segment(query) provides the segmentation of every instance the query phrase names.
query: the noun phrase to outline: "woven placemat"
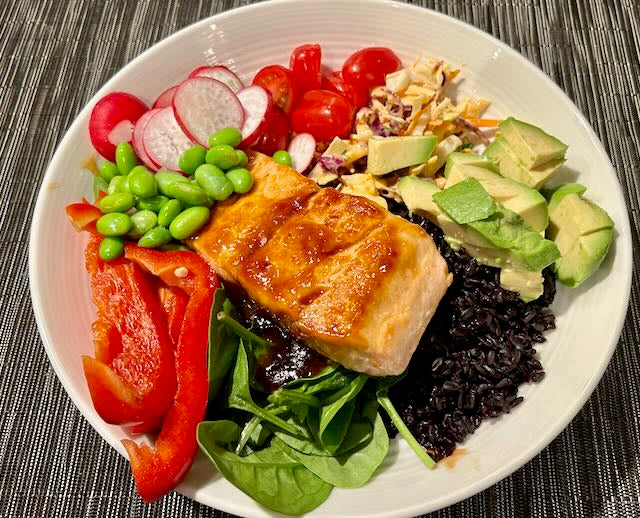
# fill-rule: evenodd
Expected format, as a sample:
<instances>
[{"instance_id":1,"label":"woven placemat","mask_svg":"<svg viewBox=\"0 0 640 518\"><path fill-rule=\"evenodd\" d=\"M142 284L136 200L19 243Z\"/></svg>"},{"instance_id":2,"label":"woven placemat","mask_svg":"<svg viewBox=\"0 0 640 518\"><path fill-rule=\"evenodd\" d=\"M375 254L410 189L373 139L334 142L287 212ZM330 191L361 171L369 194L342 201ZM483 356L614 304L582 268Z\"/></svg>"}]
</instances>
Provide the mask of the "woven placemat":
<instances>
[{"instance_id":1,"label":"woven placemat","mask_svg":"<svg viewBox=\"0 0 640 518\"><path fill-rule=\"evenodd\" d=\"M0 510L0 517L145 517L149 516L212 517L229 516L174 493L151 505L144 505L136 494L128 464L87 423L68 398L50 366L37 331L28 291L27 260L29 226L41 178L58 142L82 106L109 77L142 51L175 31L200 19L251 2L234 0L3 0L0 4ZM617 171L630 210L635 256L631 309L617 351L598 389L568 428L538 456L513 475L480 494L430 516L439 517L589 517L640 516L640 399L638 392L640 382L638 265L638 242L640 147L640 10L635 0L469 0L427 0L415 3L454 16L496 36L543 69L578 105L602 140Z\"/></svg>"}]
</instances>

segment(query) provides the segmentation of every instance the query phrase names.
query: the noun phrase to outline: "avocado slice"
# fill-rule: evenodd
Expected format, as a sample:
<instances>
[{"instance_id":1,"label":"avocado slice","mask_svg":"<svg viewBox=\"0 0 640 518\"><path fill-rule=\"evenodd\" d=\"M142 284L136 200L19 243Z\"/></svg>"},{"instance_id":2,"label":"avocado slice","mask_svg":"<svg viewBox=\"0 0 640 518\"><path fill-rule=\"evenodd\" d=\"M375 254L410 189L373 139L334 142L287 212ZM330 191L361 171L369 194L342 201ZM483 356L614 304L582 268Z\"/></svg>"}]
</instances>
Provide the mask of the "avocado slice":
<instances>
[{"instance_id":1,"label":"avocado slice","mask_svg":"<svg viewBox=\"0 0 640 518\"><path fill-rule=\"evenodd\" d=\"M551 161L564 158L568 146L555 137L550 135L540 128L534 125L509 117L502 122L499 127L501 133L515 154L527 169L531 169L547 163Z\"/></svg>"},{"instance_id":2,"label":"avocado slice","mask_svg":"<svg viewBox=\"0 0 640 518\"><path fill-rule=\"evenodd\" d=\"M498 164L500 174L505 177L521 182L534 189L539 189L557 170L564 162L565 158L560 158L552 160L538 167L529 169L524 166L515 153L509 145L504 137L498 137L484 150L483 155L494 160Z\"/></svg>"},{"instance_id":3,"label":"avocado slice","mask_svg":"<svg viewBox=\"0 0 640 518\"><path fill-rule=\"evenodd\" d=\"M475 178L467 178L467 179L444 190L433 194L432 198L441 209L458 224L463 224L487 218L495 213L497 209L495 201Z\"/></svg>"},{"instance_id":4,"label":"avocado slice","mask_svg":"<svg viewBox=\"0 0 640 518\"><path fill-rule=\"evenodd\" d=\"M445 178L448 178L451 168L456 165L470 165L490 170L495 173L500 173L496 162L491 158L487 156L479 155L473 153L453 152L447 158L444 173Z\"/></svg>"},{"instance_id":5,"label":"avocado slice","mask_svg":"<svg viewBox=\"0 0 640 518\"><path fill-rule=\"evenodd\" d=\"M567 183L553 190L542 192L546 196L549 202L549 211L554 210L558 204L566 195L571 194L576 194L580 196L586 192L586 186L576 183Z\"/></svg>"},{"instance_id":6,"label":"avocado slice","mask_svg":"<svg viewBox=\"0 0 640 518\"><path fill-rule=\"evenodd\" d=\"M367 172L372 175L382 175L407 167L423 163L429 159L437 144L437 137L433 135L426 136L416 135L417 136L379 137L374 137L368 140L368 151Z\"/></svg>"},{"instance_id":7,"label":"avocado slice","mask_svg":"<svg viewBox=\"0 0 640 518\"><path fill-rule=\"evenodd\" d=\"M415 177L403 177L398 184L399 193L410 211L424 211L431 220L439 226L450 240L455 240L480 262L494 266L510 265L515 268L533 271L542 269L556 260L560 255L555 245L550 241L545 239L532 227L517 214L501 205L497 204L495 213L487 218L462 225L452 220L434 201L434 194L441 192L434 183Z\"/></svg>"},{"instance_id":8,"label":"avocado slice","mask_svg":"<svg viewBox=\"0 0 640 518\"><path fill-rule=\"evenodd\" d=\"M544 197L537 191L520 182L502 176L488 169L472 165L455 163L450 169L446 185L448 187L456 184L468 178L474 178L479 181L484 188L495 201L518 214L537 231L544 231L548 224L548 214L547 203Z\"/></svg>"},{"instance_id":9,"label":"avocado slice","mask_svg":"<svg viewBox=\"0 0 640 518\"><path fill-rule=\"evenodd\" d=\"M500 284L502 288L519 293L521 299L525 302L529 302L538 299L544 292L544 280L541 271L529 271L518 269L509 268L505 267L500 269Z\"/></svg>"},{"instance_id":10,"label":"avocado slice","mask_svg":"<svg viewBox=\"0 0 640 518\"><path fill-rule=\"evenodd\" d=\"M578 184L569 184L558 188L550 197L550 224L547 230L547 237L555 242L561 253L561 257L555 261L554 267L559 281L570 287L577 287L589 278L598 268L606 256L612 242L614 223L605 211L592 202L581 197L583 187Z\"/></svg>"}]
</instances>

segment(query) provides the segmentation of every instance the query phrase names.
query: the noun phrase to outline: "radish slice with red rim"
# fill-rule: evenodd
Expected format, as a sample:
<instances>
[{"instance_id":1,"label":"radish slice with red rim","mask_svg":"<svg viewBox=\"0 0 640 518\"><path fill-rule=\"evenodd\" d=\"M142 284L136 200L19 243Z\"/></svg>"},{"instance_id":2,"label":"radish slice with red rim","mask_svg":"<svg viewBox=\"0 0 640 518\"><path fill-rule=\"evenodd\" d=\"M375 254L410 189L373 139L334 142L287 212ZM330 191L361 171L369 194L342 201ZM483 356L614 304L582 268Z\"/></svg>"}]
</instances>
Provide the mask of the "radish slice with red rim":
<instances>
[{"instance_id":1,"label":"radish slice with red rim","mask_svg":"<svg viewBox=\"0 0 640 518\"><path fill-rule=\"evenodd\" d=\"M149 168L156 171L160 166L152 161L145 149L143 139L144 130L151 117L160 110L158 109L152 109L147 112L138 119L133 130L132 144L139 159Z\"/></svg>"},{"instance_id":2,"label":"radish slice with red rim","mask_svg":"<svg viewBox=\"0 0 640 518\"><path fill-rule=\"evenodd\" d=\"M109 142L117 147L118 144L124 142L130 142L132 139L132 133L134 128L134 124L130 120L126 119L119 122L109 133L107 138Z\"/></svg>"},{"instance_id":3,"label":"radish slice with red rim","mask_svg":"<svg viewBox=\"0 0 640 518\"><path fill-rule=\"evenodd\" d=\"M159 110L151 116L143 130L143 142L144 148L150 160L160 167L176 171L180 171L178 163L180 155L187 149L195 145L182 130L175 118L172 107L166 107Z\"/></svg>"},{"instance_id":4,"label":"radish slice with red rim","mask_svg":"<svg viewBox=\"0 0 640 518\"><path fill-rule=\"evenodd\" d=\"M142 115L148 111L148 107L138 98L130 94L122 92L114 92L106 95L97 102L91 113L89 123L89 132L91 143L98 153L107 160L114 161L117 141L115 145L111 140L122 138L120 130L134 124ZM111 132L119 125L119 130L117 135Z\"/></svg>"},{"instance_id":5,"label":"radish slice with red rim","mask_svg":"<svg viewBox=\"0 0 640 518\"><path fill-rule=\"evenodd\" d=\"M316 148L316 140L310 133L301 133L292 139L289 145L288 150L292 163L292 167L301 173L308 168L313 158Z\"/></svg>"},{"instance_id":6,"label":"radish slice with red rim","mask_svg":"<svg viewBox=\"0 0 640 518\"><path fill-rule=\"evenodd\" d=\"M178 87L177 85L169 88L160 94L153 104L152 108L156 109L157 108L163 108L171 105L174 95Z\"/></svg>"},{"instance_id":7,"label":"radish slice with red rim","mask_svg":"<svg viewBox=\"0 0 640 518\"><path fill-rule=\"evenodd\" d=\"M219 81L214 79L203 77L195 77L182 82L176 91L172 102L175 118L186 135L199 144L207 147L209 136L221 129L229 127L242 128L245 117L242 105L231 89Z\"/></svg>"},{"instance_id":8,"label":"radish slice with red rim","mask_svg":"<svg viewBox=\"0 0 640 518\"><path fill-rule=\"evenodd\" d=\"M226 67L221 65L217 65L215 66L202 66L195 69L190 73L189 78L198 77L206 77L218 80L230 88L235 94L244 88L244 85L238 76Z\"/></svg>"},{"instance_id":9,"label":"radish slice with red rim","mask_svg":"<svg viewBox=\"0 0 640 518\"><path fill-rule=\"evenodd\" d=\"M245 112L245 117L244 124L241 130L243 139L241 147L249 147L256 143L265 132L268 120L275 107L270 94L264 88L254 85L243 89L238 92L237 96L240 101Z\"/></svg>"}]
</instances>

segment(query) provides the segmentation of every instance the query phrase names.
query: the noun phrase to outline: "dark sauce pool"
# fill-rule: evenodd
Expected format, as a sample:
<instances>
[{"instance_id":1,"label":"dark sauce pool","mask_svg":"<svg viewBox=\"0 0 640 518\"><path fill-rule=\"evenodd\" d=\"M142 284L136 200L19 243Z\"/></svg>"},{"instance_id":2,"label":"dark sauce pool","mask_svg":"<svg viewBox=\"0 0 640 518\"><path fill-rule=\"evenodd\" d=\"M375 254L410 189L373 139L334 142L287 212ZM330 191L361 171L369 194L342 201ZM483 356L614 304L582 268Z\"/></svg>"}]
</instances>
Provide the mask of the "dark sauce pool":
<instances>
[{"instance_id":1,"label":"dark sauce pool","mask_svg":"<svg viewBox=\"0 0 640 518\"><path fill-rule=\"evenodd\" d=\"M449 247L438 227L419 215L410 216L405 206L390 201L390 211L424 228L432 237L454 276L454 281L444 297L424 334L408 368L407 376L390 390L390 396L402 418L416 438L437 461L449 456L466 435L473 433L484 419L507 413L524 400L518 393L518 386L523 383L540 381L544 375L543 367L536 358L535 344L545 342L544 331L555 327L555 317L547 308L555 296L555 278L551 272L544 271L544 295L536 301L526 304L517 295L500 287L498 269L480 265L463 251L456 252ZM271 392L291 380L316 374L331 363L277 323L274 317L260 307L237 288L227 286L227 292L251 329L274 344L256 370L256 382ZM382 412L389 434L394 437L398 431Z\"/></svg>"}]
</instances>

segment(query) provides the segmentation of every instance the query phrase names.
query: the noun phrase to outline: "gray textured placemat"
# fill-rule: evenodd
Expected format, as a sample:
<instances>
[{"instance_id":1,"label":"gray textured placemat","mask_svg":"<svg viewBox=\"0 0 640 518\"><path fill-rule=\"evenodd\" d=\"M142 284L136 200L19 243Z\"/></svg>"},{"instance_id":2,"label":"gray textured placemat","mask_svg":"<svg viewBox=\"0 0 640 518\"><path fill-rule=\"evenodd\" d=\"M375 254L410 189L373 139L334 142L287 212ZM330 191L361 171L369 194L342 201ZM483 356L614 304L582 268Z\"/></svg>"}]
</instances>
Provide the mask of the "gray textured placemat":
<instances>
[{"instance_id":1,"label":"gray textured placemat","mask_svg":"<svg viewBox=\"0 0 640 518\"><path fill-rule=\"evenodd\" d=\"M58 517L227 516L174 493L147 507L137 498L127 462L94 432L67 397L48 362L36 328L28 292L27 255L29 226L40 180L59 140L82 106L109 77L139 53L166 36L199 19L250 2L234 0L0 0L0 517ZM568 428L544 451L515 474L473 498L432 515L439 517L561 517L640 516L639 420L640 412L640 386L638 258L640 110L640 11L635 0L550 1L540 0L428 0L417 3L463 20L498 37L544 70L578 105L604 143L620 178L631 216L635 257L631 310L618 348L599 388Z\"/></svg>"}]
</instances>

